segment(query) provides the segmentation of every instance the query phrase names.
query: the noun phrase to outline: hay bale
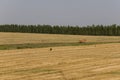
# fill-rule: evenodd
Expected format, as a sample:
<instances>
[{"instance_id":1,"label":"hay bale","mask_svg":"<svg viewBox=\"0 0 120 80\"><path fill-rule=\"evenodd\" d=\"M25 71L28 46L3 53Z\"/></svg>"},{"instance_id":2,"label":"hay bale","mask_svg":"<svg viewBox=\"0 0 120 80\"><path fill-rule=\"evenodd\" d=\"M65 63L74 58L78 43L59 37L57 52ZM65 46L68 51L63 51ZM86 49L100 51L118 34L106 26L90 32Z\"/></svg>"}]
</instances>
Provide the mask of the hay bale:
<instances>
[{"instance_id":1,"label":"hay bale","mask_svg":"<svg viewBox=\"0 0 120 80\"><path fill-rule=\"evenodd\" d=\"M52 48L50 48L50 51L52 51Z\"/></svg>"},{"instance_id":2,"label":"hay bale","mask_svg":"<svg viewBox=\"0 0 120 80\"><path fill-rule=\"evenodd\" d=\"M79 40L79 43L86 43L88 41L85 39L81 39L83 40Z\"/></svg>"}]
</instances>

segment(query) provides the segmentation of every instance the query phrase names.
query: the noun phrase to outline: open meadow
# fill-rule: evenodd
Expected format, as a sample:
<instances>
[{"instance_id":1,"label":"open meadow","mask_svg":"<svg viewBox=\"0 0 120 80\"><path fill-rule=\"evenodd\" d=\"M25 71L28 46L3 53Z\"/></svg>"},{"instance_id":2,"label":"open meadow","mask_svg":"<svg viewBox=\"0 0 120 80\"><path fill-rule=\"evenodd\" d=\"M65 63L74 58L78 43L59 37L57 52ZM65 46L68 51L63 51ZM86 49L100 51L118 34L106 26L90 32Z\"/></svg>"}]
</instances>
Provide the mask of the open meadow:
<instances>
[{"instance_id":1,"label":"open meadow","mask_svg":"<svg viewBox=\"0 0 120 80\"><path fill-rule=\"evenodd\" d=\"M46 34L40 34L20 33L0 33L0 45L17 44L26 44L37 43L35 44L42 43L75 43L82 39L87 39L86 43L89 42L116 42L114 43L100 44L96 44L81 46L54 46L50 52L51 47L37 48L17 49L5 50L0 50L0 80L120 80L120 45L119 40L120 42L120 37L118 36L91 36L71 35L66 35Z\"/></svg>"},{"instance_id":2,"label":"open meadow","mask_svg":"<svg viewBox=\"0 0 120 80\"><path fill-rule=\"evenodd\" d=\"M79 40L86 39L88 43L89 42L117 42L119 41L120 43L120 37L118 36L92 36L76 35L67 35L51 34L42 34L26 33L11 33L7 32L9 33L0 32L0 45L9 44L17 44L32 43L75 43L79 41Z\"/></svg>"}]
</instances>

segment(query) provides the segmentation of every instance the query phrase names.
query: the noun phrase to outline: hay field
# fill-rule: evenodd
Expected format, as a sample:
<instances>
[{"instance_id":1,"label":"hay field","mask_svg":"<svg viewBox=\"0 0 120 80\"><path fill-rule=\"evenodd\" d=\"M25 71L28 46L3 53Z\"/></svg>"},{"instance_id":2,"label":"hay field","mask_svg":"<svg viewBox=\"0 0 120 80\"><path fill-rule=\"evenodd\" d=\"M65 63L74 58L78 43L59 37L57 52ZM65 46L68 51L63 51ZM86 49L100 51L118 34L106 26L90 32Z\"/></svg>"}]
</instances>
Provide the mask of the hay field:
<instances>
[{"instance_id":1,"label":"hay field","mask_svg":"<svg viewBox=\"0 0 120 80\"><path fill-rule=\"evenodd\" d=\"M29 33L11 33L7 32L9 33L0 32L0 45L11 44L17 44L32 43L68 43L73 42L71 43L76 42L77 42L82 39L86 39L88 43L89 42L116 42L120 41L120 37L118 36L90 36L74 35L66 35L50 34L35 34L31 33L33 34Z\"/></svg>"},{"instance_id":2,"label":"hay field","mask_svg":"<svg viewBox=\"0 0 120 80\"><path fill-rule=\"evenodd\" d=\"M55 47L54 46L53 51L49 51L49 48L42 48L30 49L10 50L4 50L0 51L0 80L120 80L120 43L112 43L110 44L102 44L96 45L96 48L94 45L84 46L73 46L59 47Z\"/></svg>"},{"instance_id":3,"label":"hay field","mask_svg":"<svg viewBox=\"0 0 120 80\"><path fill-rule=\"evenodd\" d=\"M107 44L100 44L81 46L66 46L52 47L53 49L54 50L50 51L50 47L44 48L25 49L5 50L0 50L0 80L120 80L120 43L111 43ZM66 35L46 34L41 34L21 33L4 33L0 32L0 45L14 44L37 43L68 43L70 42L75 43L82 39L86 39L88 43L89 42L118 42L120 41L120 37L118 36L92 36L72 35Z\"/></svg>"}]
</instances>

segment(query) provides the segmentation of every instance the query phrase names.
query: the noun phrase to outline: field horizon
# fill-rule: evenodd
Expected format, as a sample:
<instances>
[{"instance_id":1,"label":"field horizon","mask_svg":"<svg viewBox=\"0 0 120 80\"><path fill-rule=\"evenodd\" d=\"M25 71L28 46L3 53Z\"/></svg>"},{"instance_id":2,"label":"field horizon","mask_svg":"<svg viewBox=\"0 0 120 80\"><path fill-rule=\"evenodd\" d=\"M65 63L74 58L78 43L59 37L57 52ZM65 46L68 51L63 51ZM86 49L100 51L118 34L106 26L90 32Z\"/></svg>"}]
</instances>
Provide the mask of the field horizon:
<instances>
[{"instance_id":1,"label":"field horizon","mask_svg":"<svg viewBox=\"0 0 120 80\"><path fill-rule=\"evenodd\" d=\"M32 43L61 43L76 42L80 42L78 41L84 39L88 40L85 42L118 42L120 41L120 37L118 36L93 36L87 35L89 36L85 35L72 35L56 34L43 34L37 33L39 34L35 33L18 33L14 32L16 33L12 32L0 32L0 45L5 44L17 44Z\"/></svg>"}]
</instances>

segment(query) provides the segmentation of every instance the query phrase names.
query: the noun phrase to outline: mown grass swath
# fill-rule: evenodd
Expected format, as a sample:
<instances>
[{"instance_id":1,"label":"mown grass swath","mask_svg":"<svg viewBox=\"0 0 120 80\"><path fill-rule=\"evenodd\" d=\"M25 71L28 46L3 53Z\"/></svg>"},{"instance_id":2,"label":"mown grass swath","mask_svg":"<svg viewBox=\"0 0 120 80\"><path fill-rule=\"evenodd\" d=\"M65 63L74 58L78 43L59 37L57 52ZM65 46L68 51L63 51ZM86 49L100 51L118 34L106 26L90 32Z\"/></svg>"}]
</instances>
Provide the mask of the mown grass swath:
<instances>
[{"instance_id":1,"label":"mown grass swath","mask_svg":"<svg viewBox=\"0 0 120 80\"><path fill-rule=\"evenodd\" d=\"M103 44L112 43L120 43L118 42L89 42L81 43L77 42L79 43L35 43L21 44L10 44L0 45L0 50L7 50L16 49L20 49L33 48L38 48L51 47L65 46L76 46L89 45Z\"/></svg>"}]
</instances>

